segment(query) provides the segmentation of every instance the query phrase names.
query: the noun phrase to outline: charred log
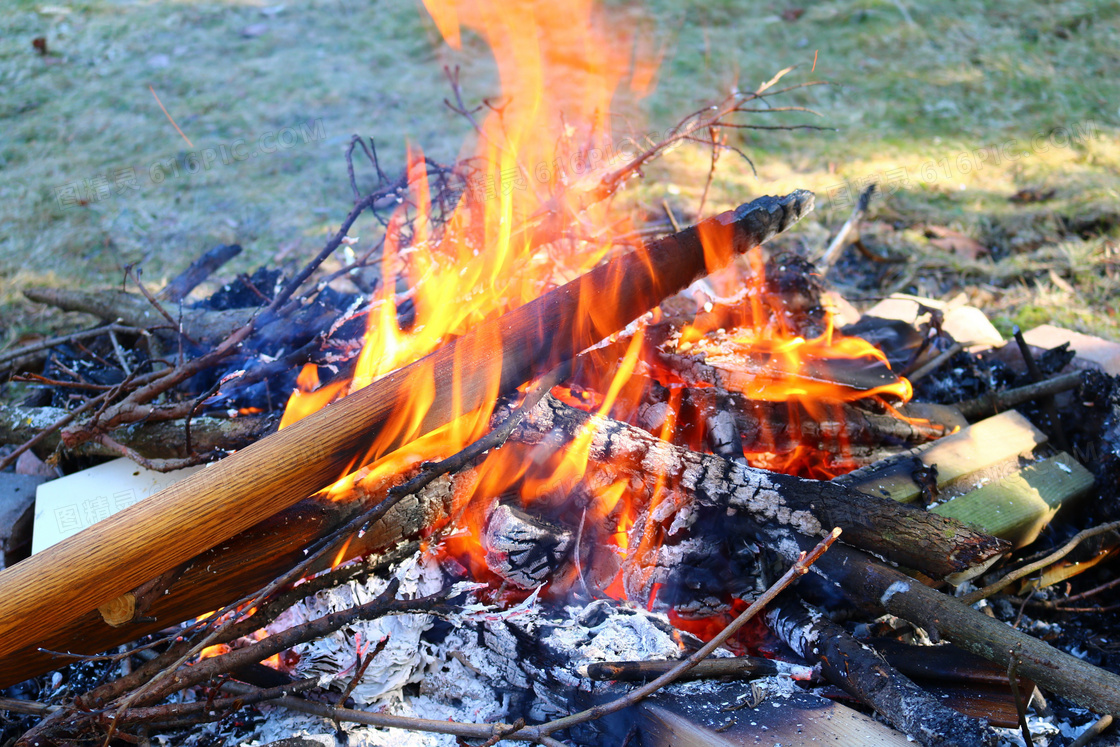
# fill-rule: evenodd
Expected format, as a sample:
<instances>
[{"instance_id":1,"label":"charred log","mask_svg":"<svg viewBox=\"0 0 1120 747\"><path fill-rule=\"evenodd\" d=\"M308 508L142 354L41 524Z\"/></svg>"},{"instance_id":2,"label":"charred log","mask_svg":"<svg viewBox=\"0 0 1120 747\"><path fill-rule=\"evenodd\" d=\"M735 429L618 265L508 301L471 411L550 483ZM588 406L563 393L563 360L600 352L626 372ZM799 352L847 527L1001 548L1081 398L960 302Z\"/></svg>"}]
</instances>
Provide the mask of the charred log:
<instances>
[{"instance_id":1,"label":"charred log","mask_svg":"<svg viewBox=\"0 0 1120 747\"><path fill-rule=\"evenodd\" d=\"M832 527L842 528L844 541L939 578L974 567L1005 551L1007 544L957 522L832 483L809 480L758 470L714 456L701 454L671 446L639 428L591 416L547 397L514 434L513 441L550 448L574 439L586 427L593 428L588 469L583 481L603 491L624 475L629 478L629 490L647 510L650 522L665 526L669 535L691 524L698 508L712 508L732 515L740 513L764 527L821 537ZM782 556L795 557L794 547Z\"/></svg>"},{"instance_id":2,"label":"charred log","mask_svg":"<svg viewBox=\"0 0 1120 747\"><path fill-rule=\"evenodd\" d=\"M1034 681L1045 690L1057 693L1083 707L1097 713L1120 713L1120 676L1065 653L1035 638L994 619L852 548L837 546L811 570L826 579L853 602L873 614L893 614L922 628L935 640L943 638L1006 669L1015 658L1019 675ZM804 538L802 547L812 546L813 540Z\"/></svg>"},{"instance_id":3,"label":"charred log","mask_svg":"<svg viewBox=\"0 0 1120 747\"><path fill-rule=\"evenodd\" d=\"M771 629L796 652L812 663L821 665L823 675L831 682L870 706L896 728L915 738L928 747L969 747L995 743L995 735L979 723L947 707L896 670L874 649L856 640L817 610L805 607L799 600L787 597L767 611L767 622Z\"/></svg>"}]
</instances>

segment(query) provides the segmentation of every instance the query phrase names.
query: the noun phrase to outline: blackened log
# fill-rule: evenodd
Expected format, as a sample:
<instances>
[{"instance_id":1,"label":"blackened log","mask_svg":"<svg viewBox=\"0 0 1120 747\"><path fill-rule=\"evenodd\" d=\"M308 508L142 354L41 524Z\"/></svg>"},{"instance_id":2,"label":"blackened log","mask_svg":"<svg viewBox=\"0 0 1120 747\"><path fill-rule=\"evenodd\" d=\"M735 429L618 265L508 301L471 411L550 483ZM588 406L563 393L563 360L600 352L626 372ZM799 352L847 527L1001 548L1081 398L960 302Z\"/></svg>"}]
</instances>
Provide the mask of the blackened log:
<instances>
[{"instance_id":1,"label":"blackened log","mask_svg":"<svg viewBox=\"0 0 1120 747\"><path fill-rule=\"evenodd\" d=\"M512 440L530 444L554 444L557 449L574 439L585 426L594 430L585 482L601 490L610 487L621 475L632 475L629 491L639 505L648 505L658 490L666 489L674 500L661 499L655 521L669 522L676 513L686 522L688 507L693 503L749 516L761 526L820 537L839 526L846 542L937 578L962 572L982 564L1005 551L1008 544L958 522L830 482L815 481L760 470L720 458L675 447L632 425L592 416L547 396L514 433ZM783 556L796 557L796 547L789 547Z\"/></svg>"},{"instance_id":2,"label":"blackened log","mask_svg":"<svg viewBox=\"0 0 1120 747\"><path fill-rule=\"evenodd\" d=\"M1120 713L1120 676L1074 657L927 586L855 549L836 545L810 570L833 584L851 600L873 614L890 613L925 629L934 640L943 638L1006 669L1014 656L1018 661L1018 674L1032 680L1045 690L1062 696L1096 713ZM800 544L807 549L815 543L815 539L804 538Z\"/></svg>"},{"instance_id":3,"label":"blackened log","mask_svg":"<svg viewBox=\"0 0 1120 747\"><path fill-rule=\"evenodd\" d=\"M816 609L808 608L793 596L787 596L769 609L766 615L767 626L797 653L812 663L820 665L824 677L876 711L893 726L911 736L927 747L970 747L995 743L995 735L981 724L947 707L888 664L885 658L871 647L858 641Z\"/></svg>"},{"instance_id":4,"label":"blackened log","mask_svg":"<svg viewBox=\"0 0 1120 747\"><path fill-rule=\"evenodd\" d=\"M169 302L173 304L187 297L190 292L226 263L242 252L242 246L235 244L230 245L220 245L206 252L164 287L156 296L159 300Z\"/></svg>"}]
</instances>

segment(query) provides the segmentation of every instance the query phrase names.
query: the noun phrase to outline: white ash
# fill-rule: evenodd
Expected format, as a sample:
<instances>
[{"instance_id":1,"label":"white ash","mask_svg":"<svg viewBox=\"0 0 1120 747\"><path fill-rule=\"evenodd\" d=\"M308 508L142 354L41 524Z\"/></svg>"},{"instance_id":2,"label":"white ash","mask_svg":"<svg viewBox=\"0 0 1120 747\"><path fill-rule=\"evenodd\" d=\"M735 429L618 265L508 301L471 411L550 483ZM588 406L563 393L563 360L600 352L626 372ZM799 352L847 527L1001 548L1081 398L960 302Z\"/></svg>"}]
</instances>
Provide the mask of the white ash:
<instances>
[{"instance_id":1,"label":"white ash","mask_svg":"<svg viewBox=\"0 0 1120 747\"><path fill-rule=\"evenodd\" d=\"M300 660L291 676L298 678L318 676L332 689L339 692L353 677L359 640L368 651L388 635L388 639L351 695L359 709L432 719L479 723L509 722L519 717L541 722L573 711L572 694L609 686L577 676L578 667L595 662L681 658L681 647L667 618L627 604L605 599L560 610L541 604L536 591L522 602L507 609L469 599L448 619L449 629L442 637L424 636L436 622L431 614L395 615L372 621L357 621L324 639L299 646ZM252 747L292 737L305 737L329 746L337 745L334 722L268 705L260 706L267 719L245 739L227 738L227 746ZM388 580L371 578L365 584L354 582L319 593L292 608L268 628L272 633L373 599L386 588ZM342 724L350 747L451 747L457 743L452 736ZM398 597L436 594L445 584L437 564L418 555L401 563L392 574L401 581ZM689 692L700 692L706 683L679 684ZM539 647L539 653L524 652L527 639ZM457 589L475 591L482 585L461 583Z\"/></svg>"},{"instance_id":2,"label":"white ash","mask_svg":"<svg viewBox=\"0 0 1120 747\"><path fill-rule=\"evenodd\" d=\"M1054 717L1045 718L1028 714L1027 719L1027 725L1034 747L1056 747L1065 743L1061 737L1062 731L1054 722ZM999 747L1027 747L1020 728L1013 728L994 728L993 730L999 737Z\"/></svg>"},{"instance_id":3,"label":"white ash","mask_svg":"<svg viewBox=\"0 0 1120 747\"><path fill-rule=\"evenodd\" d=\"M421 614L386 616L380 619L355 621L343 629L321 639L300 645L293 650L301 657L292 675L299 679L318 676L322 686L344 687L354 672L358 657L358 649L371 650L381 641L387 638L384 648L374 659L351 696L361 706L384 705L400 699L400 691L406 684L421 682L424 667L432 662L431 654L421 644L421 635L432 626L432 616ZM353 581L335 588L322 591L293 606L267 628L272 633L372 601L387 588L388 580L372 578L365 584ZM398 597L430 595L443 589L442 573L434 562L424 562L418 556L403 561L393 575L401 581Z\"/></svg>"}]
</instances>

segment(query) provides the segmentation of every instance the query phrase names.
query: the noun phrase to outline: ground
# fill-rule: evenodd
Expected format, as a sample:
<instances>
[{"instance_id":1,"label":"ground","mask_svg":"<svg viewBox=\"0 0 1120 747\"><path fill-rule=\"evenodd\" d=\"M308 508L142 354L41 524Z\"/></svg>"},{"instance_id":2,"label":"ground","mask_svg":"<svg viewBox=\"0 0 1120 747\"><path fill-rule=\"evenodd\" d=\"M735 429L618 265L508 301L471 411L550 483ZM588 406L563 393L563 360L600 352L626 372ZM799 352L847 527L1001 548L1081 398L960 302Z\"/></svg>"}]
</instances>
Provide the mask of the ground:
<instances>
[{"instance_id":1,"label":"ground","mask_svg":"<svg viewBox=\"0 0 1120 747\"><path fill-rule=\"evenodd\" d=\"M866 244L907 261L890 267L883 287L849 284L856 302L894 289L948 298L964 291L1003 328L1049 322L1114 338L1120 337L1116 289L1120 283L1120 2L841 1L780 4L720 0L638 3L613 1L606 10L664 53L656 88L638 107L645 123L625 126L656 131L735 86L753 88L785 66L796 65L788 81L825 80L835 85L798 92L788 102L811 107L822 115L792 114L784 122L812 122L830 130L745 132L739 140L758 173L728 154L721 163L705 213L760 195L802 187L818 192L817 216L802 228L802 244L816 247L848 216L852 191L877 180L886 196L872 207ZM468 35L460 53L448 50L421 4L335 0L280 5L267 2L120 2L49 4L2 0L0 33L0 344L76 323L21 299L21 288L45 284L90 288L120 284L124 265L141 262L145 279L156 285L216 243L240 243L247 249L233 270L309 254L344 217L351 201L343 154L352 133L373 136L393 171L402 165L406 144L419 145L438 160L453 160L470 134L469 125L442 105L448 89L442 65L461 64L468 97L496 95L496 75L480 41ZM653 168L624 197L658 215L665 200L683 217L694 218L709 161L706 150L682 147ZM936 247L928 241L928 225L952 228L977 240L985 250L975 257ZM876 275L868 260L848 259L840 271ZM1024 190L1027 202L1007 199Z\"/></svg>"}]
</instances>

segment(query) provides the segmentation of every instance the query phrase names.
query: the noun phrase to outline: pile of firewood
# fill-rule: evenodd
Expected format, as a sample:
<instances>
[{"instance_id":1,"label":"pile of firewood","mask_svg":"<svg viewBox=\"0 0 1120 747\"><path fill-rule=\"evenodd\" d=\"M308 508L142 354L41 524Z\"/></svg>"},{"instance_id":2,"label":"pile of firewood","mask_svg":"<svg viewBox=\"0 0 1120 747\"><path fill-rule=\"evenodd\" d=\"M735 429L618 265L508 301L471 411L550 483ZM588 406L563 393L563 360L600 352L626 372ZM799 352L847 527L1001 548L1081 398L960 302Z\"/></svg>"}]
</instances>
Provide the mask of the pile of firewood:
<instances>
[{"instance_id":1,"label":"pile of firewood","mask_svg":"<svg viewBox=\"0 0 1120 747\"><path fill-rule=\"evenodd\" d=\"M360 348L365 290L393 281L368 274L381 244L330 273L320 271L365 210L379 214L407 198L416 170L391 181L359 138L347 153L356 207L318 256L290 276L263 268L191 306L187 296L238 251L220 246L158 292L130 273L136 292L27 291L30 299L101 318L99 327L0 353L0 364L35 393L21 404L0 406L0 442L10 444L2 469L33 450L73 469L113 455L159 471L210 463L179 483L44 551L0 571L0 685L31 696L5 699L0 708L31 715L17 744L46 745L93 737L141 744L153 734L221 720L254 704L272 703L340 722L438 732L493 743L502 738L556 745L559 737L594 743L587 722L646 723L647 734L707 728L675 722L671 703L637 704L690 670L716 677L801 676L830 683L923 745L982 744L997 738L990 724L1026 724L1026 704L1036 687L1098 714L1120 713L1120 678L983 613L975 604L1007 590L1035 595L1020 581L1066 557L1111 554L1120 544L1116 527L1090 515L1062 551L1024 565L1017 551L1035 541L1055 512L1116 475L1117 382L1100 373L1054 374L1071 359L1057 352L1039 363L1025 343L1016 350L1023 372L950 407L903 407L895 398L870 396L818 407L753 398L748 383L789 375L859 393L900 385L902 380L882 362L820 361L793 372L778 359L727 356L725 304L681 293L718 264L729 265L790 227L813 209L811 193L764 197L661 238L630 237L643 253L616 252L596 269L449 341L433 353L278 431L278 414L302 364L345 370ZM299 667L261 668L260 663L368 620L418 613L466 625L465 610L481 602L536 606L542 587L553 602L628 609L604 598L616 580L632 605L669 614L648 626L715 620L722 631L706 644L681 632L675 642L694 653L682 662L576 662L572 652L547 645L522 658L522 644L558 622L549 617L519 628L506 616L475 623L490 636L526 692L552 688L548 703L571 716L526 708L515 723L457 723L357 710L346 705L388 643L368 641L328 696L321 676L290 677ZM841 614L871 623L886 614L993 663L1014 692L1003 708L964 716L921 687L907 656L855 638ZM431 385L435 401L411 437L435 431L459 414L498 402L488 435L434 464L403 451L390 472L369 467L404 437L370 455L371 435L385 427L419 380ZM773 251L759 308L807 338L829 329L824 288L806 260ZM482 463L498 451L521 465L549 464L578 446L588 460L576 479L542 488L532 505L500 493L477 497ZM603 177L577 204L600 201L670 145L720 124L769 91L764 87L688 117L670 136ZM467 523L481 528L482 563L442 554L443 590L401 594L400 566L440 552L440 539ZM985 367L990 359L960 350L933 322L915 331L919 343L888 351L911 371ZM809 442L846 475L828 481L751 467L746 454L790 454ZM749 657L706 658L751 620L763 620L794 665ZM369 580L378 588L362 602L281 628L278 621L319 593ZM555 199L517 230L539 245L567 239L572 201ZM640 364L622 385L643 393L612 408L599 408L605 374L631 353ZM632 505L625 558L613 550L618 514L596 501L622 483ZM425 161L424 176L441 206L457 202L460 170ZM380 181L363 197L350 158L361 146ZM67 688L30 692L27 686L67 663ZM1062 429L1057 396L1072 391L1080 428ZM1108 454L1087 470L1074 456L1090 445ZM96 667L102 680L81 688L75 672ZM701 330L699 346L680 345L684 327ZM632 693L616 683L643 676L653 681ZM1018 404L1047 428L1008 410ZM395 313L407 327L407 293ZM967 664L990 679L990 665Z\"/></svg>"}]
</instances>

